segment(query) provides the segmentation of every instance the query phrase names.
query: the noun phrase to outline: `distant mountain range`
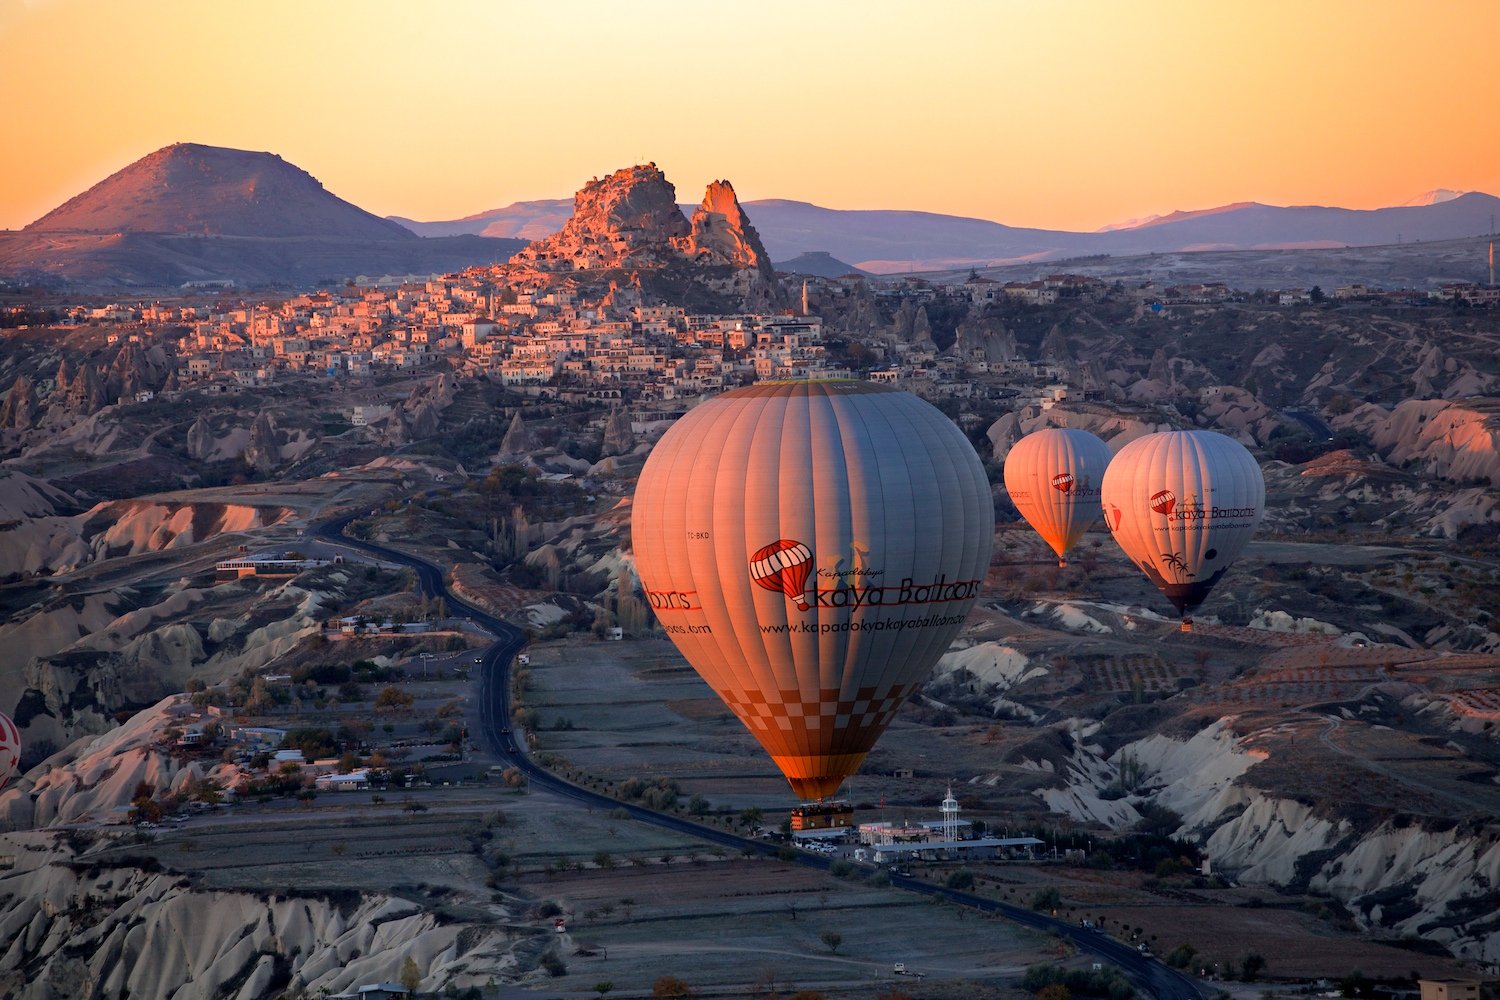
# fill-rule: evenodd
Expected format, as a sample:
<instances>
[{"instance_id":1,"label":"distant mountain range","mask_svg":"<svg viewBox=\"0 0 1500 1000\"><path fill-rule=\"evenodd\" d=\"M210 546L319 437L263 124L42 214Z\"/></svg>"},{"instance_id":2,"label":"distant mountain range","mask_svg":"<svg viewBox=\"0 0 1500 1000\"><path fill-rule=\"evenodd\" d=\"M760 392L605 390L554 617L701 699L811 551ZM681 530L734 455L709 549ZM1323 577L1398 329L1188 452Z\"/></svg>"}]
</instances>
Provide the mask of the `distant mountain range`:
<instances>
[{"instance_id":1,"label":"distant mountain range","mask_svg":"<svg viewBox=\"0 0 1500 1000\"><path fill-rule=\"evenodd\" d=\"M508 259L527 244L559 232L573 214L573 199L527 201L445 223L380 218L328 192L316 178L273 154L178 143L144 157L18 231L0 233L0 277L101 286L170 287L192 282L306 286L363 276L429 274ZM784 270L809 274L946 270L1154 254L1380 246L1470 238L1490 231L1500 206L1500 197L1435 189L1397 207L1363 210L1307 206L1279 207L1247 202L1132 221L1089 233L1011 227L986 220L898 210L839 210L783 199L751 201L742 206L771 259Z\"/></svg>"},{"instance_id":2,"label":"distant mountain range","mask_svg":"<svg viewBox=\"0 0 1500 1000\"><path fill-rule=\"evenodd\" d=\"M19 231L0 233L0 276L95 286L171 287L193 282L231 282L244 285L307 285L337 282L351 277L437 273L510 258L526 241L477 237L426 239L331 194L313 176L273 154L177 143L138 160Z\"/></svg>"},{"instance_id":3,"label":"distant mountain range","mask_svg":"<svg viewBox=\"0 0 1500 1000\"><path fill-rule=\"evenodd\" d=\"M1322 249L1455 239L1489 233L1494 215L1500 212L1500 198L1479 192L1459 193L1441 190L1426 193L1404 206L1365 210L1310 206L1282 207L1247 202L1138 220L1090 233L1021 228L978 219L896 210L835 210L797 201L774 199L742 203L774 260L788 261L817 250L875 273L1011 264L1100 255L1130 255L1218 250ZM522 202L454 221L426 223L392 218L422 236L467 234L529 238L559 229L573 209L568 198Z\"/></svg>"}]
</instances>

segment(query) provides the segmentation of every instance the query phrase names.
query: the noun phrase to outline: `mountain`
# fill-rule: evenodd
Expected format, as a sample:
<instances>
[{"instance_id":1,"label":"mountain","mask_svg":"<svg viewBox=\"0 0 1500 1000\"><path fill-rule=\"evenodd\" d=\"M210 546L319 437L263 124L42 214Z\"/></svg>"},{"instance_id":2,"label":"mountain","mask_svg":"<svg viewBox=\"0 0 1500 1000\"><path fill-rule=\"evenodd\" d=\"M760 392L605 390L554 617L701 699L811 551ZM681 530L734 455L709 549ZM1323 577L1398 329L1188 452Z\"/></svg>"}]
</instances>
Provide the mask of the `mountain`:
<instances>
[{"instance_id":1,"label":"mountain","mask_svg":"<svg viewBox=\"0 0 1500 1000\"><path fill-rule=\"evenodd\" d=\"M507 260L524 241L477 237L427 239L330 194L315 177L273 154L182 143L160 149L119 171L17 232L0 232L0 275L26 280L103 287L167 288L193 282L272 286L327 284L362 275L425 275Z\"/></svg>"},{"instance_id":2,"label":"mountain","mask_svg":"<svg viewBox=\"0 0 1500 1000\"><path fill-rule=\"evenodd\" d=\"M568 221L574 203L569 199L548 199L513 203L505 207L480 213L456 220L435 222L420 222L396 216L387 218L421 236L477 235L532 240L542 238L560 229Z\"/></svg>"},{"instance_id":3,"label":"mountain","mask_svg":"<svg viewBox=\"0 0 1500 1000\"><path fill-rule=\"evenodd\" d=\"M1115 253L1172 252L1205 249L1240 250L1372 246L1415 241L1448 240L1478 235L1489 231L1491 214L1500 209L1500 199L1477 191L1427 205L1361 210L1315 206L1280 207L1248 202L1207 211L1174 213L1146 226L1094 235L1098 252Z\"/></svg>"},{"instance_id":4,"label":"mountain","mask_svg":"<svg viewBox=\"0 0 1500 1000\"><path fill-rule=\"evenodd\" d=\"M797 201L774 199L744 202L772 259L789 260L807 252L822 252L877 273L1052 261L1083 256L1190 252L1200 250L1249 250L1375 246L1403 242L1459 239L1490 231L1490 215L1500 208L1500 199L1477 192L1462 194L1439 190L1413 200L1415 204L1371 210L1307 206L1282 207L1245 202L1133 220L1090 233L1018 228L980 219L894 210L837 210ZM542 228L552 232L566 221L566 201L524 202L454 222L406 224L416 232L482 232L488 235L528 235Z\"/></svg>"},{"instance_id":5,"label":"mountain","mask_svg":"<svg viewBox=\"0 0 1500 1000\"><path fill-rule=\"evenodd\" d=\"M26 227L27 232L123 233L127 232L186 233L221 236L280 237L316 236L384 240L411 239L414 235L405 228L367 212L329 193L317 179L276 155L181 142L156 151L117 172Z\"/></svg>"},{"instance_id":6,"label":"mountain","mask_svg":"<svg viewBox=\"0 0 1500 1000\"><path fill-rule=\"evenodd\" d=\"M792 259L775 263L774 267L777 272L834 278L852 274L868 274L862 270L840 260L825 252L814 251L801 254Z\"/></svg>"},{"instance_id":7,"label":"mountain","mask_svg":"<svg viewBox=\"0 0 1500 1000\"><path fill-rule=\"evenodd\" d=\"M1466 193L1447 189L1440 188L1425 192L1403 203L1401 207L1413 207L1434 205L1455 199Z\"/></svg>"}]
</instances>

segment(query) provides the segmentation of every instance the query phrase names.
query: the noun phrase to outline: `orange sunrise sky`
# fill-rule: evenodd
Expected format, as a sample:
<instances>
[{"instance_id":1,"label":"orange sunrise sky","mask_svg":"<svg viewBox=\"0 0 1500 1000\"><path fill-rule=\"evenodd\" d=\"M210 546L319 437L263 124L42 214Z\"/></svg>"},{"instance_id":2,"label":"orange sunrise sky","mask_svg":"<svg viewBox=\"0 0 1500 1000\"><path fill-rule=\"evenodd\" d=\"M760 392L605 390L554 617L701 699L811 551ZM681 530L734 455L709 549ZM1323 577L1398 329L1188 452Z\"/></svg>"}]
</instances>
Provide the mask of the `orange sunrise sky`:
<instances>
[{"instance_id":1,"label":"orange sunrise sky","mask_svg":"<svg viewBox=\"0 0 1500 1000\"><path fill-rule=\"evenodd\" d=\"M1242 201L1372 208L1401 203L1435 187L1499 193L1500 2L1441 2L971 2L486 2L96 2L92 0L0 0L0 94L4 95L6 142L0 146L0 228L18 228L143 155L177 140L275 152L318 177L330 191L373 212L427 220L456 218L520 200L568 196L592 176L653 159L689 202L715 177L730 178L742 199L789 198L836 208L918 209L1043 228L1089 230L1135 217Z\"/></svg>"}]
</instances>

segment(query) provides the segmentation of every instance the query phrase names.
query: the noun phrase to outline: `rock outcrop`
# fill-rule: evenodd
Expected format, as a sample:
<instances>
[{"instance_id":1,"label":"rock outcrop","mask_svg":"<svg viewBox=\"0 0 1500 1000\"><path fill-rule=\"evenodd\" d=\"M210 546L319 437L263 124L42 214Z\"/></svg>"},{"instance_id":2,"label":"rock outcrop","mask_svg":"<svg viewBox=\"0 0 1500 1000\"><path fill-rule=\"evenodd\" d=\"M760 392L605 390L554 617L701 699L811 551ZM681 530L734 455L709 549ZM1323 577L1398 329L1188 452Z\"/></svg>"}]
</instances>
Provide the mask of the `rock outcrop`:
<instances>
[{"instance_id":1,"label":"rock outcrop","mask_svg":"<svg viewBox=\"0 0 1500 1000\"><path fill-rule=\"evenodd\" d=\"M15 835L0 844L15 853L17 867L0 875L0 894L12 901L0 916L0 939L10 944L0 959L0 994L18 1000L49 1000L86 996L109 1000L158 1000L190 996L248 999L277 995L329 995L365 983L396 980L405 956L413 956L426 971L423 988L434 991L480 961L497 972L504 968L503 941L492 946L493 930L443 920L413 903L385 896L358 894L263 894L194 890L178 874L99 865L41 834Z\"/></svg>"},{"instance_id":2,"label":"rock outcrop","mask_svg":"<svg viewBox=\"0 0 1500 1000\"><path fill-rule=\"evenodd\" d=\"M517 410L501 442L497 455L497 462L512 462L524 460L534 448L534 444L522 418L521 412Z\"/></svg>"},{"instance_id":3,"label":"rock outcrop","mask_svg":"<svg viewBox=\"0 0 1500 1000\"><path fill-rule=\"evenodd\" d=\"M514 258L517 263L543 271L560 272L618 269L647 270L695 265L752 273L757 280L745 290L761 289L774 283L774 270L766 250L727 180L710 183L690 222L677 204L675 188L654 163L624 168L602 179L594 179L575 194L573 214L558 232L532 243Z\"/></svg>"},{"instance_id":4,"label":"rock outcrop","mask_svg":"<svg viewBox=\"0 0 1500 1000\"><path fill-rule=\"evenodd\" d=\"M601 455L605 457L628 454L635 445L629 412L619 407L612 409L605 423Z\"/></svg>"},{"instance_id":5,"label":"rock outcrop","mask_svg":"<svg viewBox=\"0 0 1500 1000\"><path fill-rule=\"evenodd\" d=\"M1419 467L1424 475L1459 482L1481 482L1500 487L1500 398L1475 398L1459 401L1433 399L1404 401L1389 412L1374 404L1365 405L1334 421L1335 428L1351 428L1366 434L1382 459L1393 465Z\"/></svg>"},{"instance_id":6,"label":"rock outcrop","mask_svg":"<svg viewBox=\"0 0 1500 1000\"><path fill-rule=\"evenodd\" d=\"M0 403L0 429L28 430L32 427L38 413L38 403L31 381L24 374L17 376L3 403Z\"/></svg>"},{"instance_id":7,"label":"rock outcrop","mask_svg":"<svg viewBox=\"0 0 1500 1000\"><path fill-rule=\"evenodd\" d=\"M1389 821L1362 824L1317 813L1315 807L1254 788L1248 773L1270 755L1235 729L1235 717L1224 717L1184 740L1158 734L1136 740L1107 755L1096 739L1099 723L1077 723L1073 728L1073 752L1060 769L1066 782L1037 792L1054 810L1122 829L1135 824L1148 804L1169 809L1183 817L1177 835L1200 841L1217 869L1232 872L1239 881L1326 892L1345 902L1363 927L1440 943L1455 955L1491 963L1500 958L1500 939L1490 932L1489 888L1500 879L1500 839L1493 830L1471 824L1435 830ZM1133 793L1123 798L1100 793L1117 781L1127 764L1135 775Z\"/></svg>"},{"instance_id":8,"label":"rock outcrop","mask_svg":"<svg viewBox=\"0 0 1500 1000\"><path fill-rule=\"evenodd\" d=\"M268 474L277 466L281 457L281 446L283 442L269 411L261 411L250 428L249 439L242 456L246 466L263 475Z\"/></svg>"},{"instance_id":9,"label":"rock outcrop","mask_svg":"<svg viewBox=\"0 0 1500 1000\"><path fill-rule=\"evenodd\" d=\"M774 276L773 267L758 234L743 210L728 180L716 180L708 186L701 204L691 218L691 233L683 250L695 259L711 264L727 264L737 268L755 270L768 280Z\"/></svg>"},{"instance_id":10,"label":"rock outcrop","mask_svg":"<svg viewBox=\"0 0 1500 1000\"><path fill-rule=\"evenodd\" d=\"M215 449L215 438L209 425L204 415L200 413L194 421L187 434L186 445L188 456L195 461L203 461L209 459Z\"/></svg>"},{"instance_id":11,"label":"rock outcrop","mask_svg":"<svg viewBox=\"0 0 1500 1000\"><path fill-rule=\"evenodd\" d=\"M515 260L545 270L583 270L627 266L648 266L666 263L675 255L671 241L689 236L691 229L676 202L675 189L654 163L621 169L603 179L593 179L575 194L573 214L558 233L536 241L516 255Z\"/></svg>"}]
</instances>

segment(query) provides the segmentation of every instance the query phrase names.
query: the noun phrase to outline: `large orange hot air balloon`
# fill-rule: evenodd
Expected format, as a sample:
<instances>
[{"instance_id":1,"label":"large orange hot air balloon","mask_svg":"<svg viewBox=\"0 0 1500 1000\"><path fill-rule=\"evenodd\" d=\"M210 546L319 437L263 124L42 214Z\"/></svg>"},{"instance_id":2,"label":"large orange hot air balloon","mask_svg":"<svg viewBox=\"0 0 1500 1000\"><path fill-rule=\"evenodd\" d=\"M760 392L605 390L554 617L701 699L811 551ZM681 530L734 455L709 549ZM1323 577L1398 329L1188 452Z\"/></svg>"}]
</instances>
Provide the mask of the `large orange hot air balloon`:
<instances>
[{"instance_id":1,"label":"large orange hot air balloon","mask_svg":"<svg viewBox=\"0 0 1500 1000\"><path fill-rule=\"evenodd\" d=\"M1100 485L1112 456L1109 446L1093 434L1079 429L1050 428L1028 434L1015 443L1005 459L1004 477L1007 490L1016 509L1057 554L1060 566L1066 566L1065 555L1100 515Z\"/></svg>"},{"instance_id":2,"label":"large orange hot air balloon","mask_svg":"<svg viewBox=\"0 0 1500 1000\"><path fill-rule=\"evenodd\" d=\"M1249 541L1264 514L1264 480L1259 466L1247 450L1234 439L1212 431L1194 430L1151 434L1126 444L1113 459L1103 479L1102 502L1105 520L1118 544L1183 616L1182 631L1191 629L1190 613L1201 604Z\"/></svg>"},{"instance_id":3,"label":"large orange hot air balloon","mask_svg":"<svg viewBox=\"0 0 1500 1000\"><path fill-rule=\"evenodd\" d=\"M632 534L636 564L646 595L671 640L773 758L802 799L826 799L858 767L903 702L911 695L952 641L976 599L990 559L994 509L984 469L964 435L935 408L910 394L859 381L764 383L724 394L691 410L662 437L643 468L634 499Z\"/></svg>"},{"instance_id":4,"label":"large orange hot air balloon","mask_svg":"<svg viewBox=\"0 0 1500 1000\"><path fill-rule=\"evenodd\" d=\"M19 771L21 740L19 732L13 721L5 713L0 713L0 789Z\"/></svg>"}]
</instances>

